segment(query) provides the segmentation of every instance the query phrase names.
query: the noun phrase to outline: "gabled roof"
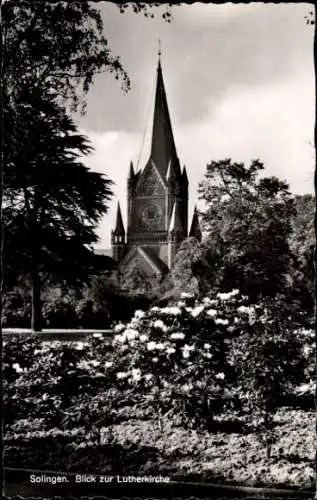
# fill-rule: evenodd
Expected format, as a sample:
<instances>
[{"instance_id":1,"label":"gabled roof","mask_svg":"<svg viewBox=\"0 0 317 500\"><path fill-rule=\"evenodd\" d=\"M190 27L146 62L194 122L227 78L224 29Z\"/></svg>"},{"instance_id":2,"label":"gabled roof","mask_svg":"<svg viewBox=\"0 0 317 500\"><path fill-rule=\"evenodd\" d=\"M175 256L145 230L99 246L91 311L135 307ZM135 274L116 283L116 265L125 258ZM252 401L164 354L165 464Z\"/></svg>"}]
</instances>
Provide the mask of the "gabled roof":
<instances>
[{"instance_id":1,"label":"gabled roof","mask_svg":"<svg viewBox=\"0 0 317 500\"><path fill-rule=\"evenodd\" d=\"M121 269L128 266L131 261L138 256L145 260L150 266L153 270L153 274L157 274L162 275L166 274L168 272L168 268L166 264L154 253L152 249L146 246L136 246L132 247L120 264Z\"/></svg>"},{"instance_id":2,"label":"gabled roof","mask_svg":"<svg viewBox=\"0 0 317 500\"><path fill-rule=\"evenodd\" d=\"M168 107L165 89L160 61L159 60L157 71L157 78L155 100L152 134L151 157L163 178L165 179L168 166L170 161L178 163L177 155L172 128Z\"/></svg>"},{"instance_id":3,"label":"gabled roof","mask_svg":"<svg viewBox=\"0 0 317 500\"><path fill-rule=\"evenodd\" d=\"M149 260L151 260L152 264L153 265L159 270L161 274L164 274L168 272L168 268L166 264L160 259L150 247L142 246L143 247L139 247L146 255Z\"/></svg>"}]
</instances>

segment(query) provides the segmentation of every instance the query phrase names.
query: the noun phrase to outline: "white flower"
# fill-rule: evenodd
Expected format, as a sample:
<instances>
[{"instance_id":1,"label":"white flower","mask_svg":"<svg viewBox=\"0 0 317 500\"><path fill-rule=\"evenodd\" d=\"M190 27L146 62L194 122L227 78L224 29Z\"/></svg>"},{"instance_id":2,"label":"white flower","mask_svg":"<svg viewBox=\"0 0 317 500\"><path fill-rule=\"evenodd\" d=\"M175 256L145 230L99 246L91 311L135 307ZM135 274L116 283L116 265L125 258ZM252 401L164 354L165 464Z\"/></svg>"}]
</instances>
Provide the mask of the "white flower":
<instances>
[{"instance_id":1,"label":"white flower","mask_svg":"<svg viewBox=\"0 0 317 500\"><path fill-rule=\"evenodd\" d=\"M192 345L185 344L183 347L183 349L190 351L194 350L196 348L194 347L196 346Z\"/></svg>"},{"instance_id":2,"label":"white flower","mask_svg":"<svg viewBox=\"0 0 317 500\"><path fill-rule=\"evenodd\" d=\"M175 315L175 316L181 314L181 310L177 307L175 306L173 307L167 307L163 308L160 310L162 314L166 314Z\"/></svg>"},{"instance_id":3,"label":"white flower","mask_svg":"<svg viewBox=\"0 0 317 500\"><path fill-rule=\"evenodd\" d=\"M90 363L90 365L94 367L98 367L100 364L100 362L96 360L91 360Z\"/></svg>"},{"instance_id":4,"label":"white flower","mask_svg":"<svg viewBox=\"0 0 317 500\"><path fill-rule=\"evenodd\" d=\"M217 315L217 310L213 309L209 309L207 312L207 315L213 317Z\"/></svg>"},{"instance_id":5,"label":"white flower","mask_svg":"<svg viewBox=\"0 0 317 500\"><path fill-rule=\"evenodd\" d=\"M229 200L230 199L230 195L227 193L225 194L224 194L220 197L219 202L222 203Z\"/></svg>"},{"instance_id":6,"label":"white flower","mask_svg":"<svg viewBox=\"0 0 317 500\"><path fill-rule=\"evenodd\" d=\"M135 381L139 381L141 378L141 370L139 369L132 369L132 376Z\"/></svg>"},{"instance_id":7,"label":"white flower","mask_svg":"<svg viewBox=\"0 0 317 500\"><path fill-rule=\"evenodd\" d=\"M95 338L102 338L103 337L101 333L94 333L93 336Z\"/></svg>"},{"instance_id":8,"label":"white flower","mask_svg":"<svg viewBox=\"0 0 317 500\"><path fill-rule=\"evenodd\" d=\"M175 348L171 347L168 347L166 351L168 355L169 354L172 354L176 352Z\"/></svg>"},{"instance_id":9,"label":"white flower","mask_svg":"<svg viewBox=\"0 0 317 500\"><path fill-rule=\"evenodd\" d=\"M194 317L198 317L204 309L204 306L202 305L200 306L198 306L193 309L191 315Z\"/></svg>"},{"instance_id":10,"label":"white flower","mask_svg":"<svg viewBox=\"0 0 317 500\"><path fill-rule=\"evenodd\" d=\"M202 302L206 307L215 305L219 302L215 299L210 299L209 297L205 297L202 301Z\"/></svg>"},{"instance_id":11,"label":"white flower","mask_svg":"<svg viewBox=\"0 0 317 500\"><path fill-rule=\"evenodd\" d=\"M127 377L128 375L128 373L126 372L118 372L117 374L117 378L119 379L123 379Z\"/></svg>"},{"instance_id":12,"label":"white flower","mask_svg":"<svg viewBox=\"0 0 317 500\"><path fill-rule=\"evenodd\" d=\"M157 350L163 350L165 348L165 344L161 343L157 343L155 347Z\"/></svg>"},{"instance_id":13,"label":"white flower","mask_svg":"<svg viewBox=\"0 0 317 500\"><path fill-rule=\"evenodd\" d=\"M187 392L193 389L193 385L191 384L185 384L182 386L182 390L185 392Z\"/></svg>"},{"instance_id":14,"label":"white flower","mask_svg":"<svg viewBox=\"0 0 317 500\"><path fill-rule=\"evenodd\" d=\"M239 294L239 290L235 289L230 292L226 293L220 293L220 291L217 295L217 299L218 297L221 301L225 301L230 299L238 294Z\"/></svg>"},{"instance_id":15,"label":"white flower","mask_svg":"<svg viewBox=\"0 0 317 500\"><path fill-rule=\"evenodd\" d=\"M150 342L148 342L147 347L148 350L150 351L155 349L156 347L156 343L152 341Z\"/></svg>"},{"instance_id":16,"label":"white flower","mask_svg":"<svg viewBox=\"0 0 317 500\"><path fill-rule=\"evenodd\" d=\"M208 343L205 343L204 346L205 349L210 349L211 347L212 346Z\"/></svg>"},{"instance_id":17,"label":"white flower","mask_svg":"<svg viewBox=\"0 0 317 500\"><path fill-rule=\"evenodd\" d=\"M119 333L123 330L125 329L125 325L122 323L118 323L120 324L115 325L114 330L115 333Z\"/></svg>"},{"instance_id":18,"label":"white flower","mask_svg":"<svg viewBox=\"0 0 317 500\"><path fill-rule=\"evenodd\" d=\"M142 334L141 336L140 334L139 340L142 342L144 342L148 340L148 336L146 334Z\"/></svg>"},{"instance_id":19,"label":"white flower","mask_svg":"<svg viewBox=\"0 0 317 500\"><path fill-rule=\"evenodd\" d=\"M134 340L139 334L139 332L137 330L133 329L128 329L125 331L125 335L128 340Z\"/></svg>"},{"instance_id":20,"label":"white flower","mask_svg":"<svg viewBox=\"0 0 317 500\"><path fill-rule=\"evenodd\" d=\"M156 320L153 324L154 328L160 329L164 331L168 330L167 329L166 325L164 324L162 320Z\"/></svg>"},{"instance_id":21,"label":"white flower","mask_svg":"<svg viewBox=\"0 0 317 500\"><path fill-rule=\"evenodd\" d=\"M23 371L23 370L18 363L14 363L12 366L13 369L18 373L22 373Z\"/></svg>"},{"instance_id":22,"label":"white flower","mask_svg":"<svg viewBox=\"0 0 317 500\"><path fill-rule=\"evenodd\" d=\"M144 374L144 379L147 381L151 380L153 377L153 375L151 374L146 374L145 376Z\"/></svg>"},{"instance_id":23,"label":"white flower","mask_svg":"<svg viewBox=\"0 0 317 500\"><path fill-rule=\"evenodd\" d=\"M108 361L106 362L105 363L105 368L109 368L113 366L113 362Z\"/></svg>"},{"instance_id":24,"label":"white flower","mask_svg":"<svg viewBox=\"0 0 317 500\"><path fill-rule=\"evenodd\" d=\"M172 339L183 339L185 338L185 334L181 332L175 332L170 335L171 340Z\"/></svg>"},{"instance_id":25,"label":"white flower","mask_svg":"<svg viewBox=\"0 0 317 500\"><path fill-rule=\"evenodd\" d=\"M203 354L205 355L204 356L209 359L213 358L212 357L212 354L208 352Z\"/></svg>"},{"instance_id":26,"label":"white flower","mask_svg":"<svg viewBox=\"0 0 317 500\"><path fill-rule=\"evenodd\" d=\"M182 354L183 358L187 359L188 357L189 359L190 354L191 353L187 350L183 350Z\"/></svg>"},{"instance_id":27,"label":"white flower","mask_svg":"<svg viewBox=\"0 0 317 500\"><path fill-rule=\"evenodd\" d=\"M215 320L216 325L217 324L228 325L228 323L229 323L227 319L223 319L219 318Z\"/></svg>"},{"instance_id":28,"label":"white flower","mask_svg":"<svg viewBox=\"0 0 317 500\"><path fill-rule=\"evenodd\" d=\"M126 338L125 334L118 334L114 336L114 342L121 342L121 343L125 342Z\"/></svg>"},{"instance_id":29,"label":"white flower","mask_svg":"<svg viewBox=\"0 0 317 500\"><path fill-rule=\"evenodd\" d=\"M83 350L85 345L82 341L79 341L74 343L74 348L77 350Z\"/></svg>"},{"instance_id":30,"label":"white flower","mask_svg":"<svg viewBox=\"0 0 317 500\"><path fill-rule=\"evenodd\" d=\"M255 312L254 307L250 306L249 307L242 305L239 307L238 307L237 311L243 314L248 314L248 315L256 313Z\"/></svg>"},{"instance_id":31,"label":"white flower","mask_svg":"<svg viewBox=\"0 0 317 500\"><path fill-rule=\"evenodd\" d=\"M145 312L141 310L136 310L134 316L135 318L140 319L144 318L145 316Z\"/></svg>"},{"instance_id":32,"label":"white flower","mask_svg":"<svg viewBox=\"0 0 317 500\"><path fill-rule=\"evenodd\" d=\"M215 377L217 379L221 379L222 381L225 377L225 374L222 372L220 372L216 374Z\"/></svg>"},{"instance_id":33,"label":"white flower","mask_svg":"<svg viewBox=\"0 0 317 500\"><path fill-rule=\"evenodd\" d=\"M156 363L160 360L156 357L155 357L151 359L153 360L152 361L155 363Z\"/></svg>"}]
</instances>

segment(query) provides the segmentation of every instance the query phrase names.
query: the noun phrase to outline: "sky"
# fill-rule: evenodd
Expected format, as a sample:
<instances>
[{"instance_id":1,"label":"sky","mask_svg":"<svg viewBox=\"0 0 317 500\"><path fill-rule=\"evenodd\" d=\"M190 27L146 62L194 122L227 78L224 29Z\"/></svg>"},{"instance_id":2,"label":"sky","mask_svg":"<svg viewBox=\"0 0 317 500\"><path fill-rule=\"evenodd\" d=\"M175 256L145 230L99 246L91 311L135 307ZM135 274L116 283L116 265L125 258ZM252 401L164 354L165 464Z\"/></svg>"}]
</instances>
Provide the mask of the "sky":
<instances>
[{"instance_id":1,"label":"sky","mask_svg":"<svg viewBox=\"0 0 317 500\"><path fill-rule=\"evenodd\" d=\"M158 39L161 39L161 63L176 146L181 165L186 165L189 181L189 221L197 198L197 185L203 178L208 163L226 158L247 162L258 157L266 166L265 175L273 175L287 181L293 193L314 192L313 179L315 162L314 139L315 107L315 85L313 51L314 28L305 23L305 16L311 9L311 4L263 4L259 3L239 4L226 3L221 5L196 3L191 5L174 6L171 10L174 19L169 24L162 19L163 7L153 9L154 19L148 19L129 10L122 15L117 6L109 2L95 4L101 11L104 23L104 32L113 55L119 56L131 80L131 90L124 95L120 83L109 73L98 75L88 95L86 116L76 118L81 132L89 137L95 152L85 159L85 163L94 170L105 174L114 181L114 196L98 230L100 240L96 248L110 248L110 233L114 223L117 202L120 201L124 220L126 212L126 182L130 161L140 169L144 166L149 155L157 62Z\"/></svg>"}]
</instances>

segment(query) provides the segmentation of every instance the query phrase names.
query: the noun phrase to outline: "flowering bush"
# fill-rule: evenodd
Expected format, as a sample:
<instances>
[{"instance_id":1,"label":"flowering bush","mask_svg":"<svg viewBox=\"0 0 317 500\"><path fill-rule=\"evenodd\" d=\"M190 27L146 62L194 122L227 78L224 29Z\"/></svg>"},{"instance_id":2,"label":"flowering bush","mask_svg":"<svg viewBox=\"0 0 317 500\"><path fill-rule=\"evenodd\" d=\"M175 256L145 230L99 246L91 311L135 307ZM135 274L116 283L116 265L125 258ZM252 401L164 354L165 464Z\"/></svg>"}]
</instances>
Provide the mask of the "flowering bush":
<instances>
[{"instance_id":1,"label":"flowering bush","mask_svg":"<svg viewBox=\"0 0 317 500\"><path fill-rule=\"evenodd\" d=\"M278 404L279 398L297 384L310 382L311 370L304 372L304 367L313 356L312 337L307 331L293 332L291 326L266 303L250 304L247 298L235 290L198 300L189 293L182 295L179 302L169 307L153 307L146 312L138 310L128 324L118 323L111 338L95 333L88 342L63 343L59 342L41 343L33 339L24 340L12 339L4 346L5 376L5 410L12 421L30 416L44 419L44 427L75 425L74 417L84 422L85 433L94 426L97 443L100 440L102 426L109 426L124 407L136 408L145 414L151 414L162 430L167 417L177 423L191 427L212 427L214 416L225 408L242 409L244 413L265 420ZM103 407L103 418L96 417ZM81 407L80 415L74 410ZM305 336L305 343L300 341Z\"/></svg>"}]
</instances>

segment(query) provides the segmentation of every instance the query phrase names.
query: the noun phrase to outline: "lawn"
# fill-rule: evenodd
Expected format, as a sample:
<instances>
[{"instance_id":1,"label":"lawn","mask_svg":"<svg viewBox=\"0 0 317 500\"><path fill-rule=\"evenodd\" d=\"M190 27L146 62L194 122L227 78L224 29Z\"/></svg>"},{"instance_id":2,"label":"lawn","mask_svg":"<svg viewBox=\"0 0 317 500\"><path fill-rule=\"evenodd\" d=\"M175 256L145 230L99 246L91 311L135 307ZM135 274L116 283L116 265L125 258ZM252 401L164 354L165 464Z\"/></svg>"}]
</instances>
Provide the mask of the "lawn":
<instances>
[{"instance_id":1,"label":"lawn","mask_svg":"<svg viewBox=\"0 0 317 500\"><path fill-rule=\"evenodd\" d=\"M302 489L313 488L314 480L314 451L315 447L314 412L284 407L278 410L274 419L277 438L272 450L272 457L267 459L265 448L254 432L240 432L231 425L234 432L228 432L229 415L218 418L214 432L190 430L175 426L167 420L160 432L151 420L130 419L113 426L112 444L102 444L99 448L80 439L76 428L67 433L52 429L46 432L36 430L37 425L41 428L41 420L30 422L30 430L26 432L24 437L13 429L7 437L4 459L5 466L53 470L74 471L84 473L110 473L166 475L173 479L202 481L225 484L237 484L247 486L293 487Z\"/></svg>"}]
</instances>

